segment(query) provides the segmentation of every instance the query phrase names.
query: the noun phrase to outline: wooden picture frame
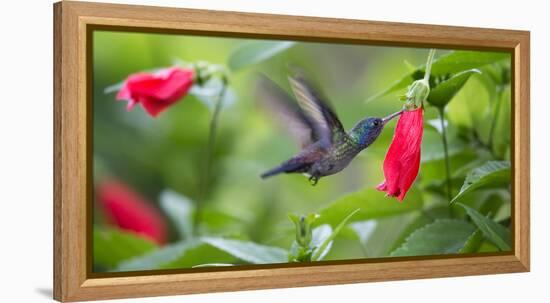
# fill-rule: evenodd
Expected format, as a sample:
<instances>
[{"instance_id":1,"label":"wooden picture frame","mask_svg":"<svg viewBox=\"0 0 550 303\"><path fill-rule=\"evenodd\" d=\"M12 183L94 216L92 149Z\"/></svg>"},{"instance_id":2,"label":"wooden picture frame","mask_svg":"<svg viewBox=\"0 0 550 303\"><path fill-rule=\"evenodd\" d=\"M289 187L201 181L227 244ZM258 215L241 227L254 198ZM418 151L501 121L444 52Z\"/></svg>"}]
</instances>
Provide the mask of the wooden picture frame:
<instances>
[{"instance_id":1,"label":"wooden picture frame","mask_svg":"<svg viewBox=\"0 0 550 303\"><path fill-rule=\"evenodd\" d=\"M257 289L457 276L520 272L530 271L529 212L529 70L530 34L526 31L474 28L306 17L138 6L63 1L54 4L54 299L61 301L73 301ZM426 257L366 260L362 262L325 262L319 265L302 265L244 266L236 270L212 270L162 273L142 273L134 275L95 276L90 271L89 241L91 236L87 229L89 223L91 188L90 99L89 38L90 28L119 27L148 32L189 33L216 34L235 37L267 37L316 41L347 42L387 45L434 47L507 51L512 54L512 109L513 132L512 141L513 192L512 202L513 248L511 253L477 256Z\"/></svg>"}]
</instances>

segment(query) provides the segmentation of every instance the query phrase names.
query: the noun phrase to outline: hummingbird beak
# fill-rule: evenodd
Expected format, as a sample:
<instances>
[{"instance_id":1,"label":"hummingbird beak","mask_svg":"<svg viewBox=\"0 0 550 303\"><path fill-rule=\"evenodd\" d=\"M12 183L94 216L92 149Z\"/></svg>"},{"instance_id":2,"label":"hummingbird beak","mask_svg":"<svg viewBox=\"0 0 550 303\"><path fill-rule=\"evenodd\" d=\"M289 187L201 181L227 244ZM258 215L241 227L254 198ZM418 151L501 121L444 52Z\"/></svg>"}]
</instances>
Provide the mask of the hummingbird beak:
<instances>
[{"instance_id":1,"label":"hummingbird beak","mask_svg":"<svg viewBox=\"0 0 550 303\"><path fill-rule=\"evenodd\" d=\"M399 111L388 116L382 119L384 125L391 120L396 117L402 114L404 110L400 110L402 111Z\"/></svg>"}]
</instances>

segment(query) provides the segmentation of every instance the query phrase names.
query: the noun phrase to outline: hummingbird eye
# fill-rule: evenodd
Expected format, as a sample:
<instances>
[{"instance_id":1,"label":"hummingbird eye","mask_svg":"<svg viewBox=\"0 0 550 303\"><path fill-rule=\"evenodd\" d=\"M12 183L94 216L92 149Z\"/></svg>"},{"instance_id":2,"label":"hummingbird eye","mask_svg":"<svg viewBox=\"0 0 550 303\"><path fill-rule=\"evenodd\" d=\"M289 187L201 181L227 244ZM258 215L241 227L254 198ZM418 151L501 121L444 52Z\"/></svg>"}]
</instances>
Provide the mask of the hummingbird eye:
<instances>
[{"instance_id":1,"label":"hummingbird eye","mask_svg":"<svg viewBox=\"0 0 550 303\"><path fill-rule=\"evenodd\" d=\"M379 126L380 125L380 121L378 120L374 120L373 123L374 126Z\"/></svg>"}]
</instances>

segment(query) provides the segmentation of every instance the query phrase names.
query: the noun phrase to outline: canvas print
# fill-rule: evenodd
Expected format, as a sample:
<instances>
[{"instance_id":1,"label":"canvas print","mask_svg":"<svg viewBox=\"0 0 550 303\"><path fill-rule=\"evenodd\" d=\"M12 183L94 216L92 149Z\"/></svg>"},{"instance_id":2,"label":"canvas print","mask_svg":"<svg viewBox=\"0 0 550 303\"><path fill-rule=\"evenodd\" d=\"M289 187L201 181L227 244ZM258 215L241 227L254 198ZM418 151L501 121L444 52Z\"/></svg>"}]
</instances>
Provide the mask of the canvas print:
<instances>
[{"instance_id":1,"label":"canvas print","mask_svg":"<svg viewBox=\"0 0 550 303\"><path fill-rule=\"evenodd\" d=\"M511 118L511 53L505 52L422 48L359 44L193 35L94 30L92 34L92 85L93 173L92 272L103 273L175 269L198 270L206 268L223 270L248 265L346 262L385 258L393 259L505 253L512 251L511 160L513 156Z\"/></svg>"}]
</instances>

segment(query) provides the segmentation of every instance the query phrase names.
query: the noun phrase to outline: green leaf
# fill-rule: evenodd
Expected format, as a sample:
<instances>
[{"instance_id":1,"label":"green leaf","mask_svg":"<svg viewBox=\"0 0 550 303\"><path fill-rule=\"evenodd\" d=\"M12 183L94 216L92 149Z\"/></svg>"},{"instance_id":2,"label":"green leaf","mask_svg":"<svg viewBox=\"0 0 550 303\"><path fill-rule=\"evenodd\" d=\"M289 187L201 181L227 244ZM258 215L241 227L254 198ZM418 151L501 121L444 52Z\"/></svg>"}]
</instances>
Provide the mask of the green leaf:
<instances>
[{"instance_id":1,"label":"green leaf","mask_svg":"<svg viewBox=\"0 0 550 303\"><path fill-rule=\"evenodd\" d=\"M206 264L202 264L198 265L192 267L195 268L213 267L226 267L235 266L235 264L225 263L204 263Z\"/></svg>"},{"instance_id":2,"label":"green leaf","mask_svg":"<svg viewBox=\"0 0 550 303\"><path fill-rule=\"evenodd\" d=\"M246 67L266 60L292 47L295 43L291 41L265 41L259 40L249 42L242 45L231 53L228 59L228 65L231 70L236 71Z\"/></svg>"},{"instance_id":3,"label":"green leaf","mask_svg":"<svg viewBox=\"0 0 550 303\"><path fill-rule=\"evenodd\" d=\"M408 70L411 72L413 72L418 68L412 64L412 63L407 60L404 60L403 62L407 69Z\"/></svg>"},{"instance_id":4,"label":"green leaf","mask_svg":"<svg viewBox=\"0 0 550 303\"><path fill-rule=\"evenodd\" d=\"M201 244L200 241L193 240L191 241L180 242L164 246L145 255L133 258L120 263L116 271L127 271L146 270L159 269L163 265L173 262L185 255L187 251L197 247Z\"/></svg>"},{"instance_id":5,"label":"green leaf","mask_svg":"<svg viewBox=\"0 0 550 303\"><path fill-rule=\"evenodd\" d=\"M334 201L320 211L320 217L314 223L321 224L327 223L333 226L337 225L348 215L358 209L360 210L353 216L352 221L361 221L376 218L386 217L409 212L421 209L423 205L423 201L419 191L415 189L411 189L407 194L403 202L400 202L396 199L385 197L385 193L369 187L359 191L346 195Z\"/></svg>"},{"instance_id":6,"label":"green leaf","mask_svg":"<svg viewBox=\"0 0 550 303\"><path fill-rule=\"evenodd\" d=\"M201 241L198 241L196 246L188 247L185 251L176 258L167 263L162 263L157 267L161 269L172 269L191 268L199 265L219 263L228 264L238 263L238 261L235 257L228 253Z\"/></svg>"},{"instance_id":7,"label":"green leaf","mask_svg":"<svg viewBox=\"0 0 550 303\"><path fill-rule=\"evenodd\" d=\"M511 248L511 235L508 229L505 227L484 216L477 211L461 203L456 203L464 208L469 216L476 225L481 231L485 237L493 243L502 251L509 251Z\"/></svg>"},{"instance_id":8,"label":"green leaf","mask_svg":"<svg viewBox=\"0 0 550 303\"><path fill-rule=\"evenodd\" d=\"M201 228L201 233L213 235L213 234L220 235L225 235L236 232L240 230L243 224L243 218L230 214L226 211L221 209L215 208L214 206L210 207L206 206L201 210L202 212L200 228Z\"/></svg>"},{"instance_id":9,"label":"green leaf","mask_svg":"<svg viewBox=\"0 0 550 303\"><path fill-rule=\"evenodd\" d=\"M260 264L283 263L288 261L288 257L286 251L280 248L260 245L252 242L212 237L204 237L188 241L184 241L164 246L145 255L127 260L119 265L118 271L127 271L176 268L189 268L200 265L221 263L226 264L233 264L237 259L254 264Z\"/></svg>"},{"instance_id":10,"label":"green leaf","mask_svg":"<svg viewBox=\"0 0 550 303\"><path fill-rule=\"evenodd\" d=\"M160 194L160 205L163 210L170 218L174 222L181 237L188 239L192 238L193 234L193 216L195 208L190 199L173 191L165 190Z\"/></svg>"},{"instance_id":11,"label":"green leaf","mask_svg":"<svg viewBox=\"0 0 550 303\"><path fill-rule=\"evenodd\" d=\"M313 230L313 234L312 239L310 246L313 250L312 255L319 251L319 256L315 259L311 259L314 261L322 260L330 250L332 246L332 241L328 242L330 243L324 247L323 251L320 251L320 249L324 242L331 237L333 231L331 226L327 224L322 224L324 225L319 226Z\"/></svg>"},{"instance_id":12,"label":"green leaf","mask_svg":"<svg viewBox=\"0 0 550 303\"><path fill-rule=\"evenodd\" d=\"M452 99L456 94L464 85L470 77L471 75L476 74L482 73L476 69L465 70L454 75L450 78L440 83L431 90L427 100L430 104L441 108L446 106Z\"/></svg>"},{"instance_id":13,"label":"green leaf","mask_svg":"<svg viewBox=\"0 0 550 303\"><path fill-rule=\"evenodd\" d=\"M483 215L493 219L496 221L500 221L496 216L497 214L505 217L500 219L504 219L509 217L509 212L507 217L506 213L501 211L501 209L505 208L509 210L510 208L507 202L509 201L510 197L503 197L503 193L490 193L483 198L477 206L468 204L476 209Z\"/></svg>"},{"instance_id":14,"label":"green leaf","mask_svg":"<svg viewBox=\"0 0 550 303\"><path fill-rule=\"evenodd\" d=\"M281 248L261 245L251 242L244 241L210 237L203 237L202 241L211 245L232 255L241 260L254 264L261 264L284 263L288 261L288 255L286 251Z\"/></svg>"},{"instance_id":15,"label":"green leaf","mask_svg":"<svg viewBox=\"0 0 550 303\"><path fill-rule=\"evenodd\" d=\"M404 242L404 240L410 233L419 227L412 229L408 232L406 232L408 228L418 216L419 211L411 212L389 217L372 220L371 221L377 223L366 241L361 241L363 248L363 252L366 257L386 257L397 247ZM424 223L418 227L423 226L428 223ZM348 226L352 226L356 223L352 223Z\"/></svg>"},{"instance_id":16,"label":"green leaf","mask_svg":"<svg viewBox=\"0 0 550 303\"><path fill-rule=\"evenodd\" d=\"M419 211L410 214L410 218L402 218L400 222L407 223L405 226L396 226L397 231L401 231L394 237L383 240L390 242L386 250L388 254L400 247L413 232L418 229L428 224L433 223L437 219L449 219L448 206L445 206L444 209L438 207L434 208L426 209Z\"/></svg>"},{"instance_id":17,"label":"green leaf","mask_svg":"<svg viewBox=\"0 0 550 303\"><path fill-rule=\"evenodd\" d=\"M453 51L438 58L432 66L432 74L437 75L458 73L458 72L470 69L477 69L488 64L507 59L511 59L510 53L502 52L471 51L464 51L460 50L458 51ZM419 70L423 71L424 67L419 68Z\"/></svg>"},{"instance_id":18,"label":"green leaf","mask_svg":"<svg viewBox=\"0 0 550 303\"><path fill-rule=\"evenodd\" d=\"M482 233L479 229L472 233L466 242L464 246L459 252L460 253L473 253L478 251L481 246L483 239L483 235Z\"/></svg>"},{"instance_id":19,"label":"green leaf","mask_svg":"<svg viewBox=\"0 0 550 303\"><path fill-rule=\"evenodd\" d=\"M510 54L506 53L488 52L464 51L452 51L434 60L431 72L432 77L435 77L449 75L470 69L479 68L491 63L506 59L510 59ZM416 80L423 78L424 74L425 65L421 65L416 70L405 75L386 89L375 95L368 98L367 102L390 93L406 87Z\"/></svg>"},{"instance_id":20,"label":"green leaf","mask_svg":"<svg viewBox=\"0 0 550 303\"><path fill-rule=\"evenodd\" d=\"M428 162L441 160L445 158L445 153L442 144L424 144L425 148L422 149L422 153L421 162L424 163ZM451 157L457 155L466 150L467 146L463 141L457 140L453 140L448 143L448 156Z\"/></svg>"},{"instance_id":21,"label":"green leaf","mask_svg":"<svg viewBox=\"0 0 550 303\"><path fill-rule=\"evenodd\" d=\"M486 143L489 131L491 120L488 116L491 106L490 95L483 85L481 81L483 74L482 75L470 78L458 93L453 97L453 101L448 104L445 109L445 115L451 125L463 130L470 129L474 129L482 142Z\"/></svg>"},{"instance_id":22,"label":"green leaf","mask_svg":"<svg viewBox=\"0 0 550 303\"><path fill-rule=\"evenodd\" d=\"M412 233L401 246L391 253L391 256L408 256L431 255L449 254L458 253L464 246L472 234L476 230L475 226L465 221L458 220L442 219L418 229Z\"/></svg>"},{"instance_id":23,"label":"green leaf","mask_svg":"<svg viewBox=\"0 0 550 303\"><path fill-rule=\"evenodd\" d=\"M467 175L458 195L457 195L452 199L451 203L454 203L467 193L477 189L492 188L500 188L510 186L511 170L509 161L488 161L487 163L473 170Z\"/></svg>"},{"instance_id":24,"label":"green leaf","mask_svg":"<svg viewBox=\"0 0 550 303\"><path fill-rule=\"evenodd\" d=\"M105 227L101 227L95 226L93 232L93 251L94 265L99 265L108 268L114 268L122 261L133 257L142 255L154 250L157 246L155 243L143 237L133 233Z\"/></svg>"},{"instance_id":25,"label":"green leaf","mask_svg":"<svg viewBox=\"0 0 550 303\"><path fill-rule=\"evenodd\" d=\"M512 107L511 103L513 99L512 95L511 86L509 85L504 88L500 97L495 103L501 103L498 107L498 112L497 116L491 115L491 118L497 118L496 122L492 136L492 141L493 149L494 153L500 157L505 157L507 152L509 153L511 145L512 147L511 140L510 131L512 123ZM506 158L510 158L509 156ZM493 122L492 120L489 121Z\"/></svg>"},{"instance_id":26,"label":"green leaf","mask_svg":"<svg viewBox=\"0 0 550 303\"><path fill-rule=\"evenodd\" d=\"M359 241L364 245L365 245L374 233L378 223L377 222L376 220L364 220L366 221L361 221L355 222L349 225L352 231L356 234Z\"/></svg>"},{"instance_id":27,"label":"green leaf","mask_svg":"<svg viewBox=\"0 0 550 303\"><path fill-rule=\"evenodd\" d=\"M360 209L357 209L351 213L345 218L341 221L331 234L325 239L323 241L314 251L312 256L312 260L314 261L318 261L323 259L330 249L333 240L347 223Z\"/></svg>"},{"instance_id":28,"label":"green leaf","mask_svg":"<svg viewBox=\"0 0 550 303\"><path fill-rule=\"evenodd\" d=\"M498 252L499 250L499 248L495 246L492 242L486 240L482 242L478 250L478 252L482 253L485 252Z\"/></svg>"}]
</instances>

